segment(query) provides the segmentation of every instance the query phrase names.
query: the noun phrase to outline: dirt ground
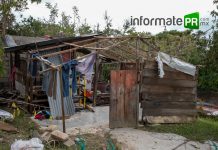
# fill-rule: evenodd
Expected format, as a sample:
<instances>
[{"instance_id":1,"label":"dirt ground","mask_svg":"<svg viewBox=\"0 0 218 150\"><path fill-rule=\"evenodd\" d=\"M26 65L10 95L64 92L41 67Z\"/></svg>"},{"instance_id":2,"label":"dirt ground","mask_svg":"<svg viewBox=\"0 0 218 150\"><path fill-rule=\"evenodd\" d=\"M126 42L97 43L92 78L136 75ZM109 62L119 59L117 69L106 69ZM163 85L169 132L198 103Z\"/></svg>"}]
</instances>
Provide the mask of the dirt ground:
<instances>
[{"instance_id":1,"label":"dirt ground","mask_svg":"<svg viewBox=\"0 0 218 150\"><path fill-rule=\"evenodd\" d=\"M67 133L72 137L82 137L86 142L86 150L98 150L105 149L108 144L108 141L112 140L112 142L116 147L116 149L125 150L197 150L195 149L204 150L210 150L211 144L209 141L202 143L196 141L192 141L182 136L176 134L166 133L158 133L146 131L141 129L142 128L137 129L129 128L109 129L109 119L108 115L109 110L108 107L101 107L97 108L95 113L89 112L82 112L77 114L73 116L67 120ZM30 139L34 137L40 137L40 133L38 131L39 126L47 126L50 124L56 123L61 131L61 121L53 120L54 121L47 120L41 121L35 120L33 123L28 115L24 114L18 117L12 122L10 124L17 128L19 132L13 132L0 131L0 150L9 150L12 143L17 139L21 139L26 140ZM56 146L44 144L46 149L62 150L67 149L63 144L57 144ZM73 147L69 149L76 149Z\"/></svg>"},{"instance_id":2,"label":"dirt ground","mask_svg":"<svg viewBox=\"0 0 218 150\"><path fill-rule=\"evenodd\" d=\"M210 146L209 142L201 143L195 141L191 141L181 136L175 134L161 133L157 133L145 131L137 130L139 129L125 128L121 128L119 129L111 130L110 133L113 136L111 137L115 139L119 142L122 143L122 148L126 150L197 150L195 149L202 150L210 150Z\"/></svg>"}]
</instances>

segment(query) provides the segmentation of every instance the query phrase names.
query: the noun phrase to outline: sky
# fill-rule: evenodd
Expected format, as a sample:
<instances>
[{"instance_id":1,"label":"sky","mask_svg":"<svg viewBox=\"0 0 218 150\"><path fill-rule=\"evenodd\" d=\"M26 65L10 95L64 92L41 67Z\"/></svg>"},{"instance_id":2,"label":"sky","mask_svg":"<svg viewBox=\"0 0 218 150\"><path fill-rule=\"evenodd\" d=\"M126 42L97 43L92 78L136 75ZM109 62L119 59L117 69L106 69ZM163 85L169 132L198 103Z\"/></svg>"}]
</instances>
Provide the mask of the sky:
<instances>
[{"instance_id":1,"label":"sky","mask_svg":"<svg viewBox=\"0 0 218 150\"><path fill-rule=\"evenodd\" d=\"M57 3L60 15L63 11L68 15L73 15L72 7L77 6L79 10L79 14L82 20L86 19L88 24L90 24L93 28L98 22L101 28L104 27L104 14L106 10L108 14L112 19L112 23L113 27L121 29L125 19L130 19L130 16L137 17L141 16L149 18L153 18L158 17L168 18L173 16L183 18L184 15L195 12L199 12L201 17L210 17L210 16L210 12L216 8L213 4L213 0L136 0L132 1L122 0L42 0L42 4L29 4L29 9L22 12L24 17L32 16L35 18L41 18L41 19L49 17L49 10L45 6L45 2L49 2L53 4ZM136 30L139 31L152 32L150 33L155 34L164 31L164 26L135 26ZM184 30L184 28L179 26L169 26L165 29L170 30L174 29L179 30ZM210 27L203 27L202 30L206 30ZM19 16L21 15L17 15L18 20L20 19ZM210 22L212 19L210 18Z\"/></svg>"}]
</instances>

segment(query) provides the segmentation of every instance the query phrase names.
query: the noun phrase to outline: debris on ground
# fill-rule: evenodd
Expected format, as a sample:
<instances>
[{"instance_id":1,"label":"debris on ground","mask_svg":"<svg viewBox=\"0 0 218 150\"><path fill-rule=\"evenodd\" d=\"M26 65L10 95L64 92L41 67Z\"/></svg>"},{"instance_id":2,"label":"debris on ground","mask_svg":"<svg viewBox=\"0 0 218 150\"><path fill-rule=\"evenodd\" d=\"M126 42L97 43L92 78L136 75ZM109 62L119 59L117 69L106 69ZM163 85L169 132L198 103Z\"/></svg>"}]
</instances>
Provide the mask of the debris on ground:
<instances>
[{"instance_id":1,"label":"debris on ground","mask_svg":"<svg viewBox=\"0 0 218 150\"><path fill-rule=\"evenodd\" d=\"M73 147L71 146L75 145L75 141L70 138L62 144L64 144L64 145L68 147Z\"/></svg>"},{"instance_id":2,"label":"debris on ground","mask_svg":"<svg viewBox=\"0 0 218 150\"><path fill-rule=\"evenodd\" d=\"M208 143L210 146L210 150L217 150L218 148L218 143L213 141L210 141L209 139Z\"/></svg>"},{"instance_id":3,"label":"debris on ground","mask_svg":"<svg viewBox=\"0 0 218 150\"><path fill-rule=\"evenodd\" d=\"M39 129L42 134L41 135L41 140L46 143L57 142L61 143L67 147L73 147L71 146L75 145L74 138L70 137L69 135L58 130L58 126L54 125L51 125L47 127L40 127Z\"/></svg>"},{"instance_id":4,"label":"debris on ground","mask_svg":"<svg viewBox=\"0 0 218 150\"><path fill-rule=\"evenodd\" d=\"M11 150L22 150L26 149L31 150L29 149L34 150L43 150L44 146L45 145L43 145L41 140L37 138L33 138L27 141L21 140L19 140L15 141L11 146Z\"/></svg>"},{"instance_id":5,"label":"debris on ground","mask_svg":"<svg viewBox=\"0 0 218 150\"><path fill-rule=\"evenodd\" d=\"M16 128L13 126L9 124L2 121L0 121L0 131L3 130L1 131L14 132L18 132L17 128Z\"/></svg>"},{"instance_id":6,"label":"debris on ground","mask_svg":"<svg viewBox=\"0 0 218 150\"><path fill-rule=\"evenodd\" d=\"M51 136L55 139L62 141L65 141L69 139L69 138L68 134L62 132L58 130L54 130L56 131L51 132Z\"/></svg>"},{"instance_id":7,"label":"debris on ground","mask_svg":"<svg viewBox=\"0 0 218 150\"><path fill-rule=\"evenodd\" d=\"M210 103L202 102L197 102L197 109L202 113L208 116L218 116L218 106Z\"/></svg>"},{"instance_id":8,"label":"debris on ground","mask_svg":"<svg viewBox=\"0 0 218 150\"><path fill-rule=\"evenodd\" d=\"M49 119L51 116L50 112L49 112L45 110L41 110L43 111L39 111L34 117L34 119L42 120L45 119Z\"/></svg>"},{"instance_id":9,"label":"debris on ground","mask_svg":"<svg viewBox=\"0 0 218 150\"><path fill-rule=\"evenodd\" d=\"M13 120L13 115L10 113L1 109L0 110L0 119L2 120L6 120L10 121Z\"/></svg>"},{"instance_id":10,"label":"debris on ground","mask_svg":"<svg viewBox=\"0 0 218 150\"><path fill-rule=\"evenodd\" d=\"M79 137L75 139L75 141L77 145L77 146L80 148L78 149L85 150L85 148L86 144L84 139L80 137Z\"/></svg>"}]
</instances>

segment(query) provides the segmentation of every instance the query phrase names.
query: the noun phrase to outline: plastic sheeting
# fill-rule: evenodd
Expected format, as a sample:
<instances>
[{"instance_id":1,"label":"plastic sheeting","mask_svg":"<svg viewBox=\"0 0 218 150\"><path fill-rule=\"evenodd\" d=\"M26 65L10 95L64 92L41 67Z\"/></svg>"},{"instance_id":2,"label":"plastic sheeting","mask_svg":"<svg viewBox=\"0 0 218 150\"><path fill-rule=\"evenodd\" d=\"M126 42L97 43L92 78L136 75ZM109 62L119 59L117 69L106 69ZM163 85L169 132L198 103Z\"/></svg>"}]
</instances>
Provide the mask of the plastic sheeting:
<instances>
[{"instance_id":1,"label":"plastic sheeting","mask_svg":"<svg viewBox=\"0 0 218 150\"><path fill-rule=\"evenodd\" d=\"M159 74L160 78L163 78L164 74L164 72L163 63L167 64L170 67L182 72L190 75L195 76L196 72L196 66L193 65L176 58L172 57L165 53L161 52L159 52L157 58L156 56L156 60L158 63Z\"/></svg>"},{"instance_id":2,"label":"plastic sheeting","mask_svg":"<svg viewBox=\"0 0 218 150\"><path fill-rule=\"evenodd\" d=\"M0 119L7 120L13 120L13 115L10 113L6 111L0 109Z\"/></svg>"},{"instance_id":3,"label":"plastic sheeting","mask_svg":"<svg viewBox=\"0 0 218 150\"><path fill-rule=\"evenodd\" d=\"M6 44L8 47L12 47L17 46L17 45L12 37L13 36L7 35L6 34L5 39Z\"/></svg>"},{"instance_id":4,"label":"plastic sheeting","mask_svg":"<svg viewBox=\"0 0 218 150\"><path fill-rule=\"evenodd\" d=\"M18 140L14 142L11 146L11 150L43 150L44 146L45 145L43 145L41 140L37 138L33 138L29 140L28 141Z\"/></svg>"}]
</instances>

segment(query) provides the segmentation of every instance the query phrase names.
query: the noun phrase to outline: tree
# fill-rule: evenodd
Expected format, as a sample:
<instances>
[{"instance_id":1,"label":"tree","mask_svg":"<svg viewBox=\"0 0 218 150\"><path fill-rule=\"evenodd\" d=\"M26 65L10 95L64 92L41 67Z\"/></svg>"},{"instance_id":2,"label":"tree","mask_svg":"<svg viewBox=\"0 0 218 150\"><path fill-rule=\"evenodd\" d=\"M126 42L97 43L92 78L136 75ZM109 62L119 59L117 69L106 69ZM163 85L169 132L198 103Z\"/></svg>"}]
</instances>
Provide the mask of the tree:
<instances>
[{"instance_id":1,"label":"tree","mask_svg":"<svg viewBox=\"0 0 218 150\"><path fill-rule=\"evenodd\" d=\"M199 85L201 89L205 90L209 90L218 91L218 53L218 32L217 27L218 29L218 23L215 24L216 28L213 29L214 31L211 36L212 36L212 40L207 42L207 49L208 49L205 54L204 65L204 66L200 68L199 73ZM218 0L214 0L214 4L215 4L217 9L211 12L211 14L214 18L215 21L218 15Z\"/></svg>"},{"instance_id":2,"label":"tree","mask_svg":"<svg viewBox=\"0 0 218 150\"><path fill-rule=\"evenodd\" d=\"M79 33L80 35L93 33L93 32L90 25L86 22L86 18L79 28Z\"/></svg>"},{"instance_id":3,"label":"tree","mask_svg":"<svg viewBox=\"0 0 218 150\"><path fill-rule=\"evenodd\" d=\"M12 25L15 20L15 14L14 16L13 11L17 11L21 12L23 10L27 9L28 0L1 0L0 3L0 22L1 30L0 47L0 75L4 74L3 73L3 44L2 39L3 41L6 34L7 29L12 26ZM33 2L39 3L42 1L40 0L30 0L33 4Z\"/></svg>"},{"instance_id":4,"label":"tree","mask_svg":"<svg viewBox=\"0 0 218 150\"><path fill-rule=\"evenodd\" d=\"M123 30L122 34L125 35L125 34L130 35L134 34L136 32L134 27L132 27L129 21L130 20L125 20L123 26Z\"/></svg>"},{"instance_id":5,"label":"tree","mask_svg":"<svg viewBox=\"0 0 218 150\"><path fill-rule=\"evenodd\" d=\"M2 37L4 37L6 33L7 28L10 27L15 20L15 17L12 11L13 10L21 12L22 11L26 9L27 9L28 1L29 0L1 0L0 11L0 17L2 28ZM40 0L31 0L32 4L34 2L39 3L42 1Z\"/></svg>"},{"instance_id":6,"label":"tree","mask_svg":"<svg viewBox=\"0 0 218 150\"><path fill-rule=\"evenodd\" d=\"M28 18L24 18L21 22L17 23L16 23L7 30L9 34L15 35L30 36L42 36L46 34L46 25L42 20L36 19L35 19L31 16Z\"/></svg>"},{"instance_id":7,"label":"tree","mask_svg":"<svg viewBox=\"0 0 218 150\"><path fill-rule=\"evenodd\" d=\"M104 14L105 27L103 31L103 33L107 35L111 35L112 33L111 34L112 30L111 27L112 29L112 20L110 16L108 14L106 10Z\"/></svg>"}]
</instances>

